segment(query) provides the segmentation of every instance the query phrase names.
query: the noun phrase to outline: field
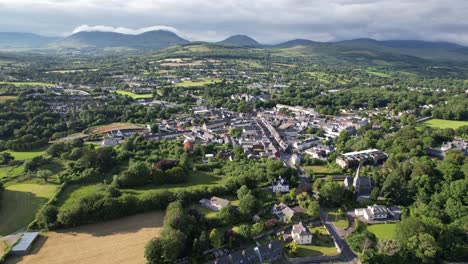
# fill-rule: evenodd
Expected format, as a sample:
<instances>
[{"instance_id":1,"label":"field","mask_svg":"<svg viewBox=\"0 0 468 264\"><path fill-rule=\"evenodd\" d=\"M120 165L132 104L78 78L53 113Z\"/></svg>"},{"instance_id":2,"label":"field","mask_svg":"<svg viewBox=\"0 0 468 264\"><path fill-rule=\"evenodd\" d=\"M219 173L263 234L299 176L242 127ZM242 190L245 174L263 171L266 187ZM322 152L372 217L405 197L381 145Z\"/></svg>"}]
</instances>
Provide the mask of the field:
<instances>
[{"instance_id":1,"label":"field","mask_svg":"<svg viewBox=\"0 0 468 264\"><path fill-rule=\"evenodd\" d=\"M10 101L12 100L16 100L17 98L17 96L0 96L0 102Z\"/></svg>"},{"instance_id":2,"label":"field","mask_svg":"<svg viewBox=\"0 0 468 264\"><path fill-rule=\"evenodd\" d=\"M41 149L43 150L30 151L26 152L6 151L9 152L15 159L16 160L26 160L31 159L38 156L45 154L45 149Z\"/></svg>"},{"instance_id":3,"label":"field","mask_svg":"<svg viewBox=\"0 0 468 264\"><path fill-rule=\"evenodd\" d=\"M375 225L371 225L367 226L367 230L375 234L377 238L381 240L382 239L388 240L389 239L393 239L394 237L395 232L396 228L396 224L373 224Z\"/></svg>"},{"instance_id":4,"label":"field","mask_svg":"<svg viewBox=\"0 0 468 264\"><path fill-rule=\"evenodd\" d=\"M2 205L0 213L0 236L9 234L27 225L34 220L35 215L40 206L47 202L49 198L53 195L57 187L57 185L32 183L20 183L20 184L7 185L3 194Z\"/></svg>"},{"instance_id":5,"label":"field","mask_svg":"<svg viewBox=\"0 0 468 264\"><path fill-rule=\"evenodd\" d=\"M301 167L307 171L311 171L314 173L312 174L321 175L327 175L340 174L340 171L337 171L333 169L328 168L326 165L310 165L312 166L307 165L305 166L303 166Z\"/></svg>"},{"instance_id":6,"label":"field","mask_svg":"<svg viewBox=\"0 0 468 264\"><path fill-rule=\"evenodd\" d=\"M111 123L111 124L93 127L89 129L88 128L89 132L88 134L103 134L107 133L111 131L118 130L123 130L136 129L134 130L140 129L144 129L142 128L144 127L129 123Z\"/></svg>"},{"instance_id":7,"label":"field","mask_svg":"<svg viewBox=\"0 0 468 264\"><path fill-rule=\"evenodd\" d=\"M107 263L140 264L145 263L144 252L144 246L151 239L159 235L162 225L164 216L163 212L157 211L123 218L102 223L87 225L75 228L67 229L56 232L49 232L37 242L30 255L22 257L12 257L5 262L9 264L16 263L52 264L56 263L81 264Z\"/></svg>"},{"instance_id":8,"label":"field","mask_svg":"<svg viewBox=\"0 0 468 264\"><path fill-rule=\"evenodd\" d=\"M0 179L8 177L13 177L18 175L24 172L24 168L23 165L17 165L19 166L14 166L0 167Z\"/></svg>"},{"instance_id":9,"label":"field","mask_svg":"<svg viewBox=\"0 0 468 264\"><path fill-rule=\"evenodd\" d=\"M204 86L206 85L216 83L221 81L218 79L210 79L204 78L206 79L195 80L185 81L175 84L176 87L193 87Z\"/></svg>"},{"instance_id":10,"label":"field","mask_svg":"<svg viewBox=\"0 0 468 264\"><path fill-rule=\"evenodd\" d=\"M51 87L56 85L50 83L36 82L0 82L0 84L11 84L17 87L26 86L47 86Z\"/></svg>"},{"instance_id":11,"label":"field","mask_svg":"<svg viewBox=\"0 0 468 264\"><path fill-rule=\"evenodd\" d=\"M468 126L468 121L455 121L451 120L435 119L431 119L422 123L424 124L434 128L439 128L443 129L448 128L456 129L462 126Z\"/></svg>"},{"instance_id":12,"label":"field","mask_svg":"<svg viewBox=\"0 0 468 264\"><path fill-rule=\"evenodd\" d=\"M366 72L371 75L373 75L379 77L386 78L390 77L390 75L386 73L375 71L371 70L367 70Z\"/></svg>"},{"instance_id":13,"label":"field","mask_svg":"<svg viewBox=\"0 0 468 264\"><path fill-rule=\"evenodd\" d=\"M127 96L131 97L133 99L152 99L153 97L153 95L151 94L138 94L127 91L119 90L115 92L116 93Z\"/></svg>"},{"instance_id":14,"label":"field","mask_svg":"<svg viewBox=\"0 0 468 264\"><path fill-rule=\"evenodd\" d=\"M91 69L77 69L61 70L49 71L45 73L59 73L63 74L68 73L83 72L88 71L98 71L98 69L95 68Z\"/></svg>"}]
</instances>

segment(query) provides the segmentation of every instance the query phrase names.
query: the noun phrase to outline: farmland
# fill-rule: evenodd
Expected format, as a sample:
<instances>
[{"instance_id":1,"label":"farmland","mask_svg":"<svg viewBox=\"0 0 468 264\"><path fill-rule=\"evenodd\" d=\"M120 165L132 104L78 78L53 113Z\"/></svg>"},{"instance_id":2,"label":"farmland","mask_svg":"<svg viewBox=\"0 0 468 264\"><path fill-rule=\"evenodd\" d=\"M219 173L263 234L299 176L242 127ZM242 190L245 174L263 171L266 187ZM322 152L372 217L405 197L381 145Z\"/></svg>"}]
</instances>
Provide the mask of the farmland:
<instances>
[{"instance_id":1,"label":"farmland","mask_svg":"<svg viewBox=\"0 0 468 264\"><path fill-rule=\"evenodd\" d=\"M7 101L16 100L17 98L17 96L0 96L0 103L3 102Z\"/></svg>"},{"instance_id":2,"label":"farmland","mask_svg":"<svg viewBox=\"0 0 468 264\"><path fill-rule=\"evenodd\" d=\"M9 84L13 85L17 87L26 86L46 86L50 87L55 86L55 85L51 83L37 82L0 82L0 86L2 84Z\"/></svg>"},{"instance_id":3,"label":"farmland","mask_svg":"<svg viewBox=\"0 0 468 264\"><path fill-rule=\"evenodd\" d=\"M0 167L0 179L8 177L14 177L24 172L24 166L20 165L16 165L18 166L12 166Z\"/></svg>"},{"instance_id":4,"label":"farmland","mask_svg":"<svg viewBox=\"0 0 468 264\"><path fill-rule=\"evenodd\" d=\"M468 121L458 121L439 119L431 119L429 120L424 122L423 124L434 128L439 128L443 129L448 128L457 129L462 126L468 126Z\"/></svg>"},{"instance_id":5,"label":"farmland","mask_svg":"<svg viewBox=\"0 0 468 264\"><path fill-rule=\"evenodd\" d=\"M57 231L48 233L36 243L36 247L32 249L32 254L24 257L10 258L6 263L32 263L36 264L63 263L121 263L130 264L145 263L144 252L144 245L152 238L159 235L164 216L163 212L157 211L155 212L136 215L106 222Z\"/></svg>"},{"instance_id":6,"label":"farmland","mask_svg":"<svg viewBox=\"0 0 468 264\"><path fill-rule=\"evenodd\" d=\"M40 150L24 152L8 151L15 159L16 160L26 160L31 159L38 156L45 154L45 149L41 149L43 150Z\"/></svg>"},{"instance_id":7,"label":"farmland","mask_svg":"<svg viewBox=\"0 0 468 264\"><path fill-rule=\"evenodd\" d=\"M153 95L151 94L137 94L132 92L120 90L119 89L116 93L127 96L131 97L133 99L152 99L153 97Z\"/></svg>"},{"instance_id":8,"label":"farmland","mask_svg":"<svg viewBox=\"0 0 468 264\"><path fill-rule=\"evenodd\" d=\"M87 132L89 134L104 134L114 130L118 130L135 129L142 129L142 127L138 125L127 123L111 123L111 124L93 127L88 129Z\"/></svg>"},{"instance_id":9,"label":"farmland","mask_svg":"<svg viewBox=\"0 0 468 264\"><path fill-rule=\"evenodd\" d=\"M219 79L212 79L204 78L206 79L194 80L185 81L175 84L176 87L193 87L204 86L210 84L216 83L220 81Z\"/></svg>"},{"instance_id":10,"label":"farmland","mask_svg":"<svg viewBox=\"0 0 468 264\"><path fill-rule=\"evenodd\" d=\"M0 219L3 219L0 223L0 235L6 235L28 225L33 220L38 209L52 196L58 185L46 184L42 184L30 182L25 183L13 184L6 187L3 195L2 204L2 209L0 212Z\"/></svg>"}]
</instances>

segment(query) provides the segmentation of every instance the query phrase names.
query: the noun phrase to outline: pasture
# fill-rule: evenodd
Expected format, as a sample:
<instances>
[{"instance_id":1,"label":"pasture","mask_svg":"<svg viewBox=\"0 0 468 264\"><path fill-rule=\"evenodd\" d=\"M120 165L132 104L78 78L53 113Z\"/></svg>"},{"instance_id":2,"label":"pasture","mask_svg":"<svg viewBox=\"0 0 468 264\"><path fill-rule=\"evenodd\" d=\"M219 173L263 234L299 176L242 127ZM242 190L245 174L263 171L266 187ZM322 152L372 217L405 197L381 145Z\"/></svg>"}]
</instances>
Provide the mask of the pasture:
<instances>
[{"instance_id":1,"label":"pasture","mask_svg":"<svg viewBox=\"0 0 468 264\"><path fill-rule=\"evenodd\" d=\"M5 96L0 96L0 103L3 102L15 100L17 99L17 96L13 96L3 95Z\"/></svg>"},{"instance_id":2,"label":"pasture","mask_svg":"<svg viewBox=\"0 0 468 264\"><path fill-rule=\"evenodd\" d=\"M112 124L103 125L94 127L87 129L87 133L85 131L85 134L106 134L106 133L117 130L134 130L143 129L143 127L141 126L129 123L110 123Z\"/></svg>"},{"instance_id":3,"label":"pasture","mask_svg":"<svg viewBox=\"0 0 468 264\"><path fill-rule=\"evenodd\" d=\"M0 211L0 236L7 235L23 227L25 227L34 220L36 213L42 205L46 203L54 193L57 188L57 185L28 182L29 183L23 183L7 185L3 194L2 205Z\"/></svg>"},{"instance_id":4,"label":"pasture","mask_svg":"<svg viewBox=\"0 0 468 264\"><path fill-rule=\"evenodd\" d=\"M462 126L468 126L468 121L458 121L439 119L430 119L430 120L423 122L423 124L434 128L439 128L444 129L446 128L457 129Z\"/></svg>"},{"instance_id":5,"label":"pasture","mask_svg":"<svg viewBox=\"0 0 468 264\"><path fill-rule=\"evenodd\" d=\"M52 264L56 263L81 264L108 263L137 264L146 263L144 255L145 244L151 239L159 235L163 224L164 212L156 211L127 217L100 223L82 226L75 228L66 229L48 233L39 239L32 250L32 254L22 257L11 257L5 262L9 264L16 263Z\"/></svg>"},{"instance_id":6,"label":"pasture","mask_svg":"<svg viewBox=\"0 0 468 264\"><path fill-rule=\"evenodd\" d=\"M19 175L23 173L24 171L24 166L22 165L17 165L15 166L10 166L0 167L0 179L10 177L14 177Z\"/></svg>"},{"instance_id":7,"label":"pasture","mask_svg":"<svg viewBox=\"0 0 468 264\"><path fill-rule=\"evenodd\" d=\"M9 152L15 159L16 160L28 160L41 155L45 154L46 150L45 149L41 149L41 150L30 151L24 152L10 151L6 151Z\"/></svg>"},{"instance_id":8,"label":"pasture","mask_svg":"<svg viewBox=\"0 0 468 264\"><path fill-rule=\"evenodd\" d=\"M214 79L202 78L204 79L194 80L185 81L175 84L176 87L196 87L203 86L216 83L221 81L218 79Z\"/></svg>"},{"instance_id":9,"label":"pasture","mask_svg":"<svg viewBox=\"0 0 468 264\"><path fill-rule=\"evenodd\" d=\"M133 99L152 99L153 97L153 95L151 94L137 94L129 91L117 90L116 93L122 95L131 97Z\"/></svg>"},{"instance_id":10,"label":"pasture","mask_svg":"<svg viewBox=\"0 0 468 264\"><path fill-rule=\"evenodd\" d=\"M42 86L51 87L55 86L55 84L40 82L0 82L0 84L9 84L13 85L17 87L26 86Z\"/></svg>"}]
</instances>

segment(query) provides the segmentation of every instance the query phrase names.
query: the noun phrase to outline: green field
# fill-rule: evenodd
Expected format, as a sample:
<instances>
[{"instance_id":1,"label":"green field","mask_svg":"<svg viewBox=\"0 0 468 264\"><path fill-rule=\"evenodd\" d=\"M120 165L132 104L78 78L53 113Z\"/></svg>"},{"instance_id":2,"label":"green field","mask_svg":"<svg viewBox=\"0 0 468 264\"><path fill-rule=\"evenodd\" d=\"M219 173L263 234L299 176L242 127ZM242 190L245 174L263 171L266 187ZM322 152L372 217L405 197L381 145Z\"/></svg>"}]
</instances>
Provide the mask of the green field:
<instances>
[{"instance_id":1,"label":"green field","mask_svg":"<svg viewBox=\"0 0 468 264\"><path fill-rule=\"evenodd\" d=\"M443 129L448 128L456 129L462 126L468 126L468 121L458 121L439 119L430 119L430 120L423 122L423 124L434 128L439 128Z\"/></svg>"},{"instance_id":2,"label":"green field","mask_svg":"<svg viewBox=\"0 0 468 264\"><path fill-rule=\"evenodd\" d=\"M48 200L54 193L58 185L31 183L20 183L6 186L5 190L3 194L2 205L0 211L0 236L9 234L23 227L25 227L34 220L36 213L40 207L48 201Z\"/></svg>"},{"instance_id":3,"label":"green field","mask_svg":"<svg viewBox=\"0 0 468 264\"><path fill-rule=\"evenodd\" d=\"M117 94L128 96L132 98L133 99L152 99L153 97L153 95L151 94L138 94L127 91L119 90L115 92L119 93Z\"/></svg>"},{"instance_id":4,"label":"green field","mask_svg":"<svg viewBox=\"0 0 468 264\"><path fill-rule=\"evenodd\" d=\"M26 86L46 86L50 87L55 86L55 84L39 82L0 82L0 84L11 84L17 87Z\"/></svg>"},{"instance_id":5,"label":"green field","mask_svg":"<svg viewBox=\"0 0 468 264\"><path fill-rule=\"evenodd\" d=\"M0 167L0 179L8 177L14 177L19 175L23 173L24 171L24 166L22 165L17 165L19 166L14 166Z\"/></svg>"},{"instance_id":6,"label":"green field","mask_svg":"<svg viewBox=\"0 0 468 264\"><path fill-rule=\"evenodd\" d=\"M326 209L326 210L328 214L329 220L331 220L336 227L343 229L345 229L349 227L349 222L345 214L344 213L340 214L338 213L338 209L334 208L335 209Z\"/></svg>"},{"instance_id":7,"label":"green field","mask_svg":"<svg viewBox=\"0 0 468 264\"><path fill-rule=\"evenodd\" d=\"M386 73L370 70L367 70L366 72L371 75L378 76L376 77L389 78L390 76L390 75Z\"/></svg>"},{"instance_id":8,"label":"green field","mask_svg":"<svg viewBox=\"0 0 468 264\"><path fill-rule=\"evenodd\" d=\"M195 80L185 81L175 84L176 87L193 87L204 86L206 85L216 83L221 81L218 79L208 79L204 78L206 79Z\"/></svg>"},{"instance_id":9,"label":"green field","mask_svg":"<svg viewBox=\"0 0 468 264\"><path fill-rule=\"evenodd\" d=\"M377 238L381 240L383 239L387 240L395 238L394 237L396 228L396 224L373 224L375 225L371 225L367 226L367 230L376 235Z\"/></svg>"},{"instance_id":10,"label":"green field","mask_svg":"<svg viewBox=\"0 0 468 264\"><path fill-rule=\"evenodd\" d=\"M41 150L25 152L7 151L5 152L9 152L15 159L16 160L26 160L31 159L38 156L45 154L45 149Z\"/></svg>"}]
</instances>

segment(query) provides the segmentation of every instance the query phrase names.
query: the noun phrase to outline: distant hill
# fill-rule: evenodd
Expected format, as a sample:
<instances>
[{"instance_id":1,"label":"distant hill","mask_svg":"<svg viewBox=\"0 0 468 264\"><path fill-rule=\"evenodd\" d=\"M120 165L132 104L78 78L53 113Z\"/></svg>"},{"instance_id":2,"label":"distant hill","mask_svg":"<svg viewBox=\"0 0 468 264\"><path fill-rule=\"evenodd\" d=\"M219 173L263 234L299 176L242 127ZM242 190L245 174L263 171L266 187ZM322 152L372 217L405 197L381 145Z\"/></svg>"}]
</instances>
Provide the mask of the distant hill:
<instances>
[{"instance_id":1,"label":"distant hill","mask_svg":"<svg viewBox=\"0 0 468 264\"><path fill-rule=\"evenodd\" d=\"M262 47L262 45L252 38L248 36L244 35L234 35L222 41L218 42L219 44L230 45L245 47Z\"/></svg>"},{"instance_id":2,"label":"distant hill","mask_svg":"<svg viewBox=\"0 0 468 264\"><path fill-rule=\"evenodd\" d=\"M314 41L305 39L296 39L288 41L278 44L272 45L269 47L276 48L287 48L297 46L310 45L318 43Z\"/></svg>"},{"instance_id":3,"label":"distant hill","mask_svg":"<svg viewBox=\"0 0 468 264\"><path fill-rule=\"evenodd\" d=\"M133 35L110 32L101 32L97 31L85 32L79 32L51 44L52 47L73 48L82 48L86 47L101 48L124 47L142 49L163 49L173 45L190 43L172 32L161 30L151 31L137 35Z\"/></svg>"},{"instance_id":4,"label":"distant hill","mask_svg":"<svg viewBox=\"0 0 468 264\"><path fill-rule=\"evenodd\" d=\"M31 33L9 32L0 32L0 48L34 48L43 46L50 42L58 40L60 38L54 37L46 37Z\"/></svg>"}]
</instances>

